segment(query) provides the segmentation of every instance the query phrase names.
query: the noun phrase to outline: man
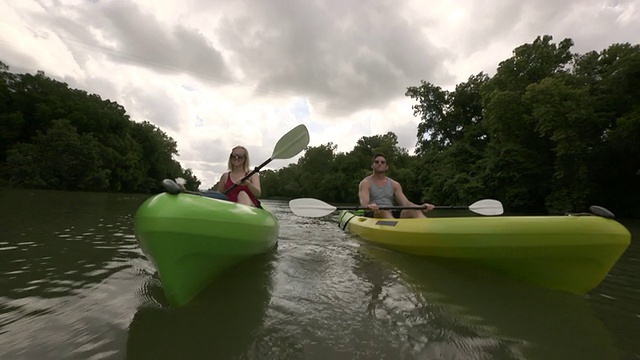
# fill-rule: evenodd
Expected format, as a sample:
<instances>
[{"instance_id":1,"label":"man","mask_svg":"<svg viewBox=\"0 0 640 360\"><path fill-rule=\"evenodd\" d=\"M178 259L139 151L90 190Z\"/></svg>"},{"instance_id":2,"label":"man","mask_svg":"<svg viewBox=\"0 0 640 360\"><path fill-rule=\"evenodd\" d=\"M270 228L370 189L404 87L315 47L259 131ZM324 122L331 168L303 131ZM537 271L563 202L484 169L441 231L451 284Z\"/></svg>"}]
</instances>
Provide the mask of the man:
<instances>
[{"instance_id":1,"label":"man","mask_svg":"<svg viewBox=\"0 0 640 360\"><path fill-rule=\"evenodd\" d=\"M365 178L359 183L359 198L361 207L370 209L373 213L373 217L378 218L395 218L390 210L381 210L378 208L393 206L393 199L399 206L419 206L409 201L403 192L400 184L396 181L390 178L385 175L388 168L388 164L384 155L378 152L373 158L372 166L373 174ZM416 210L404 209L400 214L400 218L422 218L426 217L423 213L433 209L435 205L425 203L422 210Z\"/></svg>"}]
</instances>

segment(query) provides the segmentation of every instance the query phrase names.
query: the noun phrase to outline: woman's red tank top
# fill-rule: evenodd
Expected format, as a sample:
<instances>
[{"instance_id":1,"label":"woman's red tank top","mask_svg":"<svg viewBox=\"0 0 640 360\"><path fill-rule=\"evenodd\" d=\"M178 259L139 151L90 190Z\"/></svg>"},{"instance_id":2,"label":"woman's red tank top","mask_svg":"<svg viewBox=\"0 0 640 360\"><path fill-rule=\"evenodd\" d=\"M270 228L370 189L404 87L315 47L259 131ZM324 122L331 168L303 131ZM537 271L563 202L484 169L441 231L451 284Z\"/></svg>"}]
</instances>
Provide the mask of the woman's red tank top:
<instances>
[{"instance_id":1,"label":"woman's red tank top","mask_svg":"<svg viewBox=\"0 0 640 360\"><path fill-rule=\"evenodd\" d=\"M229 200L233 202L238 202L238 194L242 191L246 192L255 206L260 208L260 203L250 190L247 185L239 185L229 192L225 194ZM230 171L227 174L227 179L225 185L225 189L231 188L235 183L231 180Z\"/></svg>"}]
</instances>

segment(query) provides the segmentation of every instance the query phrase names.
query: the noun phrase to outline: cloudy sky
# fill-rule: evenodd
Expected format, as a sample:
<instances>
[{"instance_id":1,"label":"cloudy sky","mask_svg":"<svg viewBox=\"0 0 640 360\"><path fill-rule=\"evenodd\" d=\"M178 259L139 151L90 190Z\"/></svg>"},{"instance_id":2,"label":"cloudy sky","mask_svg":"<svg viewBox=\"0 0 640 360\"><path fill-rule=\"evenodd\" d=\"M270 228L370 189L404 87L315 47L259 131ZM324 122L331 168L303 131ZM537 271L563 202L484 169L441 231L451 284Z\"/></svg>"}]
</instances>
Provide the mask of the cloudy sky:
<instances>
[{"instance_id":1,"label":"cloudy sky","mask_svg":"<svg viewBox=\"0 0 640 360\"><path fill-rule=\"evenodd\" d=\"M499 62L510 57L514 48L547 33L557 42L570 37L575 43L572 52L600 51L617 42L640 43L640 5L634 0L534 0L435 0L425 1L381 0L250 0L240 1L218 0L0 0L0 59L18 73L44 71L47 76L123 105L134 121L150 120L178 142L179 160L184 168L191 168L206 188L214 184L226 167L229 150L236 144L248 146L254 166L269 158L279 137L301 122L309 128L312 147L333 141L341 152L349 152L360 137L395 132L401 145L411 151L416 143L417 118L413 117L410 100L404 96L406 88L427 81L449 90L480 71L493 75ZM275 160L268 167L277 169L291 161Z\"/></svg>"}]
</instances>

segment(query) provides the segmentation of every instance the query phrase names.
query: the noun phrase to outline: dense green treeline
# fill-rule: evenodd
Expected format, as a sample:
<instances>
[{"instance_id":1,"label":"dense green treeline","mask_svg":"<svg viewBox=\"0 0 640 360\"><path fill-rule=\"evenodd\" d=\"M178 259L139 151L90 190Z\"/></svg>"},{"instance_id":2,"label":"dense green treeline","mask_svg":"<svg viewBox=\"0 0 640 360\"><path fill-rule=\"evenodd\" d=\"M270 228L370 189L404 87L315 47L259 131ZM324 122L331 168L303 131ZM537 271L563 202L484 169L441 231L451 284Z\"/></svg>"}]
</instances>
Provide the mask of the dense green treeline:
<instances>
[{"instance_id":1,"label":"dense green treeline","mask_svg":"<svg viewBox=\"0 0 640 360\"><path fill-rule=\"evenodd\" d=\"M414 101L413 112L418 118L416 154L399 147L394 132L361 138L349 152L338 152L334 143L308 148L298 162L278 170L262 170L263 198L313 197L332 202L356 203L358 182L369 173L372 154L379 152L386 153L391 165L389 175L400 182L409 198L417 202L426 201L444 205L468 204L482 198L499 198L509 212L556 213L586 210L591 203L605 206L620 216L640 217L640 45L614 44L601 52L571 53L572 42L569 38L555 44L548 35L514 49L513 56L500 63L493 78L483 73L473 75L450 92L426 81L408 88L405 95ZM162 191L160 180L180 176L187 179L189 188L196 189L201 183L189 169L184 170L174 158L177 154L177 143L152 123L131 121L122 106L48 78L41 71L34 75L10 73L8 67L0 61L0 180L11 186L74 190L141 192Z\"/></svg>"},{"instance_id":2,"label":"dense green treeline","mask_svg":"<svg viewBox=\"0 0 640 360\"><path fill-rule=\"evenodd\" d=\"M357 183L370 172L371 156L378 151L388 155L391 168L389 175L399 181L410 199L450 205L469 204L481 198L495 198L501 200L509 212L560 213L571 211L584 211L592 204L605 206L620 216L640 217L640 45L614 44L599 53L594 51L584 54L571 54L572 40L566 39L556 44L549 35L515 48L512 57L501 62L493 78L480 73L457 85L454 91L446 91L435 85L424 81L407 89L406 95L415 101L414 114L420 118L416 155L411 157L406 150L397 147L397 137L393 133L361 138L350 153L337 153L335 145L329 144L309 148L297 163L276 171L262 172L264 195L274 197L315 197L326 201L352 203L357 202Z\"/></svg>"},{"instance_id":3,"label":"dense green treeline","mask_svg":"<svg viewBox=\"0 0 640 360\"><path fill-rule=\"evenodd\" d=\"M147 193L161 191L161 179L183 176L195 188L201 184L189 169L184 170L174 158L178 154L176 142L157 127L147 121L140 123L131 121L124 108L115 102L103 100L97 95L70 88L65 84L46 77L41 71L34 75L10 73L7 65L0 61L0 177L3 183L11 186L67 190L108 191Z\"/></svg>"}]
</instances>

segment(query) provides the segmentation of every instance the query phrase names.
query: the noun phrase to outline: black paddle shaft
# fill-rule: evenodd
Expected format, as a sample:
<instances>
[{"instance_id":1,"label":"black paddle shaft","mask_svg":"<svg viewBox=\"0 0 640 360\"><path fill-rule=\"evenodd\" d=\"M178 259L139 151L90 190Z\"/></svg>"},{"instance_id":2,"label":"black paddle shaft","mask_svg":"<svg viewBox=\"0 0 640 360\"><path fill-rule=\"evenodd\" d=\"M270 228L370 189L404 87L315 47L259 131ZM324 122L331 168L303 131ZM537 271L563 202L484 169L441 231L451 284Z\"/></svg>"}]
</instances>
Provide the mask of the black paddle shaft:
<instances>
[{"instance_id":1,"label":"black paddle shaft","mask_svg":"<svg viewBox=\"0 0 640 360\"><path fill-rule=\"evenodd\" d=\"M256 167L250 172L241 179L241 182L246 180L252 176L253 174L257 173L273 159L269 158L264 162L260 165ZM238 186L238 184L234 183L230 188L225 190L222 194L227 194L232 190Z\"/></svg>"}]
</instances>

